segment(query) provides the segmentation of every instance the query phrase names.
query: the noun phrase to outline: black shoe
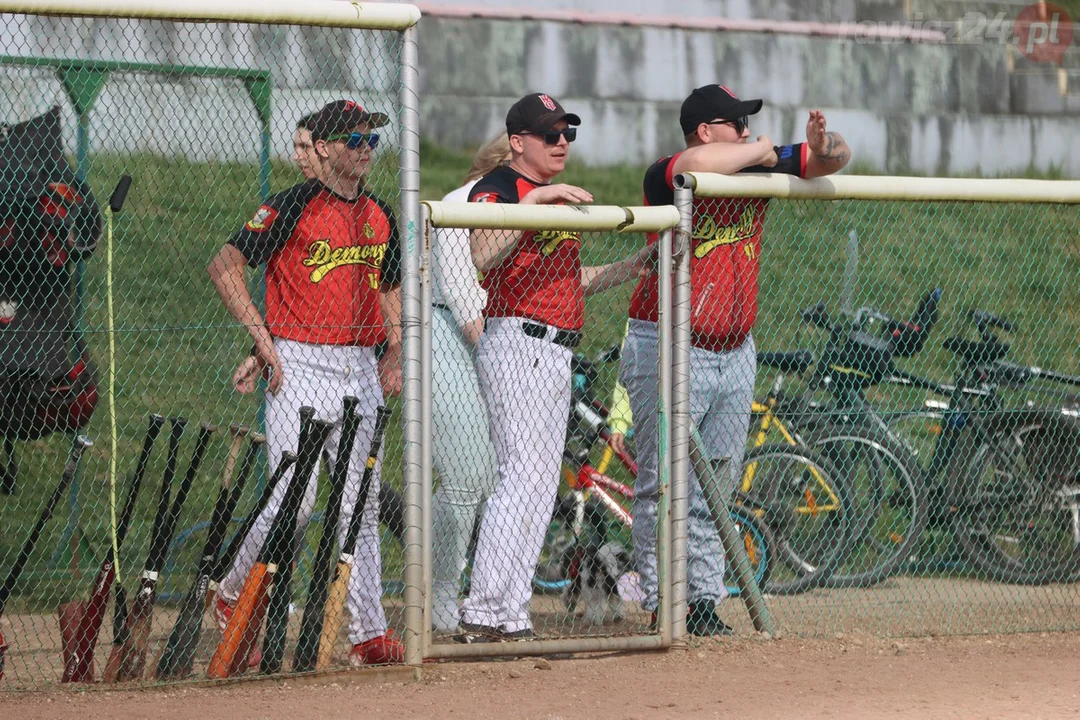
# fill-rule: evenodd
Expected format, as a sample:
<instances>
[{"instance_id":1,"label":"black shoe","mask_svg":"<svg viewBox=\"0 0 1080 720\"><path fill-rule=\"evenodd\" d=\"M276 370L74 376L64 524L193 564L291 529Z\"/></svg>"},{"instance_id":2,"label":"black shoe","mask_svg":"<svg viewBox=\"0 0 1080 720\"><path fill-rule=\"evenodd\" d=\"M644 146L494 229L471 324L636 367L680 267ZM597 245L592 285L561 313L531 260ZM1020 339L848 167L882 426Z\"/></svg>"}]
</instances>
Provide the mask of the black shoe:
<instances>
[{"instance_id":1,"label":"black shoe","mask_svg":"<svg viewBox=\"0 0 1080 720\"><path fill-rule=\"evenodd\" d=\"M465 644L492 643L498 642L505 637L500 629L477 624L461 622L458 627L458 633L453 638L455 642Z\"/></svg>"},{"instance_id":2,"label":"black shoe","mask_svg":"<svg viewBox=\"0 0 1080 720\"><path fill-rule=\"evenodd\" d=\"M716 612L714 600L703 600L689 603L686 621L687 631L690 635L702 637L721 636L731 636L735 634L733 629L722 621Z\"/></svg>"},{"instance_id":3,"label":"black shoe","mask_svg":"<svg viewBox=\"0 0 1080 720\"><path fill-rule=\"evenodd\" d=\"M533 630L528 628L511 632L501 630L501 636L503 640L523 641L535 639L535 634Z\"/></svg>"}]
</instances>

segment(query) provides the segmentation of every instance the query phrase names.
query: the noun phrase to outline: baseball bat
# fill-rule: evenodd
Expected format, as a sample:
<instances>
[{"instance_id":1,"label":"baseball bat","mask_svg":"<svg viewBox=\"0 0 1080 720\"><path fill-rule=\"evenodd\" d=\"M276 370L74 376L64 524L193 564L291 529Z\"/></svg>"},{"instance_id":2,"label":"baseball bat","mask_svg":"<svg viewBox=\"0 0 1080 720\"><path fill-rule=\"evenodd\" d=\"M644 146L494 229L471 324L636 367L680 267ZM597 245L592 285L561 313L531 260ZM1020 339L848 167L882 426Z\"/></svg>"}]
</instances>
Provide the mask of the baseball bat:
<instances>
[{"instance_id":1,"label":"baseball bat","mask_svg":"<svg viewBox=\"0 0 1080 720\"><path fill-rule=\"evenodd\" d=\"M268 536L247 576L221 640L207 669L209 678L220 679L237 675L246 669L249 654L255 646L260 628L267 609L268 593L278 567L273 563L287 510L298 505L303 496L306 483L295 481L306 468L308 477L317 459L321 443L315 444L318 439L315 430L314 409L305 407L300 410L301 426L297 460L292 482L286 488L282 504L274 518Z\"/></svg>"},{"instance_id":2,"label":"baseball bat","mask_svg":"<svg viewBox=\"0 0 1080 720\"><path fill-rule=\"evenodd\" d=\"M360 486L347 533L342 546L333 581L328 593L325 615L319 642L315 669L320 672L328 669L331 663L333 649L340 631L344 606L348 590L355 547L360 531L364 508L369 492L383 437L391 412L384 406L380 406L377 411L374 431Z\"/></svg>"},{"instance_id":3,"label":"baseball bat","mask_svg":"<svg viewBox=\"0 0 1080 720\"><path fill-rule=\"evenodd\" d=\"M150 547L139 583L139 587L126 618L126 633L122 643L114 646L106 669L105 682L113 682L142 678L152 621L157 581L162 568L175 524L196 476L211 435L217 429L212 425L203 423L185 476L170 506L171 488L177 468L181 440L187 421L184 417L172 418L168 454L158 509L152 530Z\"/></svg>"},{"instance_id":4,"label":"baseball bat","mask_svg":"<svg viewBox=\"0 0 1080 720\"><path fill-rule=\"evenodd\" d=\"M110 590L115 576L115 557L110 548L97 574L88 600L65 603L58 608L64 663L62 682L89 682L93 680L93 657ZM116 531L116 545L117 553L122 545L131 522L140 488L144 478L153 446L165 421L163 416L151 413L143 446L134 472L129 481L125 503Z\"/></svg>"},{"instance_id":5,"label":"baseball bat","mask_svg":"<svg viewBox=\"0 0 1080 720\"><path fill-rule=\"evenodd\" d=\"M210 582L207 594L207 607L217 592L218 585L233 564L245 538L268 504L275 490L284 477L295 464L297 459L296 454L290 451L284 451L272 477L263 489L262 493L227 548L216 560L210 575ZM240 488L234 487L230 501L233 507L238 503Z\"/></svg>"},{"instance_id":6,"label":"baseball bat","mask_svg":"<svg viewBox=\"0 0 1080 720\"><path fill-rule=\"evenodd\" d=\"M4 582L0 587L0 617L2 617L8 599L38 541L46 523L50 519L55 508L73 479L83 452L93 444L87 437L80 435L75 438L72 450L62 472L60 481L50 496L18 555ZM4 658L8 645L0 631L0 680L4 677Z\"/></svg>"},{"instance_id":7,"label":"baseball bat","mask_svg":"<svg viewBox=\"0 0 1080 720\"><path fill-rule=\"evenodd\" d=\"M196 573L196 578L185 597L179 614L157 664L157 679L185 678L191 674L205 609L205 601L210 580L210 572L219 552L238 496L232 493L232 473L241 442L249 429L234 424L231 428L233 439L225 469ZM256 434L252 438L236 479L236 487L241 490L245 484L265 439L262 435Z\"/></svg>"},{"instance_id":8,"label":"baseball bat","mask_svg":"<svg viewBox=\"0 0 1080 720\"><path fill-rule=\"evenodd\" d=\"M348 396L344 399L344 407L342 431L332 475L324 518L323 528L312 570L307 599L293 661L293 672L307 672L315 669L319 640L321 634L326 601L333 563L338 524L350 459L361 417L356 413L360 402L356 397Z\"/></svg>"},{"instance_id":9,"label":"baseball bat","mask_svg":"<svg viewBox=\"0 0 1080 720\"><path fill-rule=\"evenodd\" d=\"M302 486L303 490L297 494L293 506L283 506L281 513L283 517L280 532L272 548L272 562L278 568L268 584L269 599L267 603L266 624L260 673L273 674L281 670L284 653L291 597L293 566L296 555L303 542L303 535L297 536L298 515L306 488L316 467L324 445L334 425L332 421L316 420L313 423L317 441L313 441L314 453L305 465L303 455L298 466L300 470L293 482Z\"/></svg>"}]
</instances>

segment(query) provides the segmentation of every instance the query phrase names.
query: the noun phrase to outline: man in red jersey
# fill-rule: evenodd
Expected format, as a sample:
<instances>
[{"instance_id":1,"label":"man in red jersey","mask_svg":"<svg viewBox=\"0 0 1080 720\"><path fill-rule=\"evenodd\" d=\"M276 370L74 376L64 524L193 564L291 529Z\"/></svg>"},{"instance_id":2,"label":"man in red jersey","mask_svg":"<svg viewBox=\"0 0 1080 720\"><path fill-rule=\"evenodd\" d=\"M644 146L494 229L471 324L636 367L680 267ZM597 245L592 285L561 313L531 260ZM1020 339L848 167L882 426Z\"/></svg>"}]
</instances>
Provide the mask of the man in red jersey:
<instances>
[{"instance_id":1,"label":"man in red jersey","mask_svg":"<svg viewBox=\"0 0 1080 720\"><path fill-rule=\"evenodd\" d=\"M324 106L311 120L310 131L321 169L320 175L268 199L210 263L209 273L227 310L254 338L253 354L269 375L266 402L266 438L271 467L276 466L282 452L298 447L300 407L312 406L318 418L337 422L324 450L327 457L336 458L341 429L342 398L348 394L358 398L363 419L355 442L338 530L345 535L372 439L377 406L400 389L400 253L395 216L388 206L363 188L379 137L373 130L389 122L387 115L367 111L353 101L339 100ZM382 605L381 562L378 531L378 475L367 500L349 587L351 662L357 665L403 662L403 646L389 635ZM230 572L221 583L216 613L220 624L226 621L283 499L287 484L282 483L247 538ZM256 266L266 262L266 319L261 316L247 289L244 265ZM316 501L318 467L308 479L299 525L305 527ZM387 348L379 360L376 356L376 345Z\"/></svg>"},{"instance_id":2,"label":"man in red jersey","mask_svg":"<svg viewBox=\"0 0 1080 720\"><path fill-rule=\"evenodd\" d=\"M692 241L691 289L690 414L705 446L701 449L707 458L732 458L729 491L733 491L746 441L756 368L756 352L751 332L757 313L759 255L768 200L759 198L695 199ZM645 203L653 206L674 202L673 176L690 171L721 173L774 172L809 178L830 174L846 166L851 152L838 133L827 132L824 114L812 109L806 127L806 143L775 147L765 135L751 143L748 118L761 110L762 100L742 101L725 86L710 85L696 89L682 104L680 121L687 149L657 161L646 171L644 182ZM645 609L655 610L657 604L656 535L658 492L656 406L658 402L657 351L657 279L655 274L642 278L631 300L629 330L620 365L620 380L628 390L636 429L638 474L633 505L634 561L646 593ZM724 580L724 553L696 477L691 468L688 540L687 632L694 635L728 635L733 631L716 615L716 603L727 595Z\"/></svg>"},{"instance_id":3,"label":"man in red jersey","mask_svg":"<svg viewBox=\"0 0 1080 720\"><path fill-rule=\"evenodd\" d=\"M582 267L580 256L581 237L577 232L477 230L471 233L471 252L488 295L484 330L478 346L478 370L489 413L498 466L498 484L485 506L472 569L469 596L463 604L458 642L477 642L533 637L529 611L533 575L554 508L571 396L571 358L584 326L584 297L637 277L650 262L654 251L648 247L626 259L603 266ZM506 120L512 155L510 163L479 180L470 193L470 202L532 204L591 203L592 194L573 185L549 183L563 171L581 120L547 94L537 93L523 97L509 110Z\"/></svg>"}]
</instances>

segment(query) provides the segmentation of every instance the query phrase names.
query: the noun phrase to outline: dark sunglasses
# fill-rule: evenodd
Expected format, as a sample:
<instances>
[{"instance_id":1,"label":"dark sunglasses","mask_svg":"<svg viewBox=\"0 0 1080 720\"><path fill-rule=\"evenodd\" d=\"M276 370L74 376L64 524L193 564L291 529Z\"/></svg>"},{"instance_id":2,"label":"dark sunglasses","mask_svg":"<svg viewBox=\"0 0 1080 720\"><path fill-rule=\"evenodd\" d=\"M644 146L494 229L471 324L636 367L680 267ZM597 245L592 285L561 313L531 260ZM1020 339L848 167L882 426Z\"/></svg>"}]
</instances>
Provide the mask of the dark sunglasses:
<instances>
[{"instance_id":1,"label":"dark sunglasses","mask_svg":"<svg viewBox=\"0 0 1080 720\"><path fill-rule=\"evenodd\" d=\"M542 138L544 143L547 145L553 146L558 144L560 137L565 137L568 144L576 141L577 128L570 127L560 131L553 130L537 133L521 133L527 135L534 135Z\"/></svg>"},{"instance_id":2,"label":"dark sunglasses","mask_svg":"<svg viewBox=\"0 0 1080 720\"><path fill-rule=\"evenodd\" d=\"M355 132L344 134L332 135L326 138L327 142L345 140L347 149L356 149L366 145L373 150L378 144L380 136L376 133L364 133Z\"/></svg>"},{"instance_id":3,"label":"dark sunglasses","mask_svg":"<svg viewBox=\"0 0 1080 720\"><path fill-rule=\"evenodd\" d=\"M748 116L743 116L734 120L717 120L708 122L707 124L714 125L720 124L721 125L732 125L738 134L741 136L744 131L748 126Z\"/></svg>"}]
</instances>

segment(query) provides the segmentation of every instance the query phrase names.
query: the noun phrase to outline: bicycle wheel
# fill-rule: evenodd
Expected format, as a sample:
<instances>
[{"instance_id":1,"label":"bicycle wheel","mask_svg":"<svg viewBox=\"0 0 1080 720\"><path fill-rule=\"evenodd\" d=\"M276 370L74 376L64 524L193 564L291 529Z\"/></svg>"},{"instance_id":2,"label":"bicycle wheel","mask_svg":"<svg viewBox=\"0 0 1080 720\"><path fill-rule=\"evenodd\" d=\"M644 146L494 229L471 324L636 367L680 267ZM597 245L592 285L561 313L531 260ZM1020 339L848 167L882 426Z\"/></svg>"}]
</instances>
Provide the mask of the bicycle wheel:
<instances>
[{"instance_id":1,"label":"bicycle wheel","mask_svg":"<svg viewBox=\"0 0 1080 720\"><path fill-rule=\"evenodd\" d=\"M906 445L885 429L869 423L834 424L826 422L807 429L803 435L804 441L831 461L844 478L847 487L851 490L855 517L852 524L853 548L843 564L827 580L828 587L865 587L882 581L898 571L919 542L927 523L927 491L916 457Z\"/></svg>"},{"instance_id":2,"label":"bicycle wheel","mask_svg":"<svg viewBox=\"0 0 1080 720\"><path fill-rule=\"evenodd\" d=\"M776 594L792 594L806 591L823 583L844 561L852 548L851 527L853 512L849 493L841 476L822 455L804 447L787 445L765 445L748 451L743 461L742 486L749 506L761 509L760 519L768 527L775 542L774 560L765 587L766 592Z\"/></svg>"},{"instance_id":3,"label":"bicycle wheel","mask_svg":"<svg viewBox=\"0 0 1080 720\"><path fill-rule=\"evenodd\" d=\"M765 514L760 510L737 502L730 509L730 516L741 538L756 581L759 587L764 588L769 578L773 560L773 549L775 542L772 538L771 531L759 516ZM735 582L729 561L725 566L725 584L730 595L737 596L741 593L741 589Z\"/></svg>"},{"instance_id":4,"label":"bicycle wheel","mask_svg":"<svg viewBox=\"0 0 1080 720\"><path fill-rule=\"evenodd\" d=\"M980 444L955 489L956 496L964 500L956 522L958 540L976 567L990 578L1007 583L1036 584L1080 581L1080 427L1055 414L1042 412L998 413L988 418Z\"/></svg>"}]
</instances>

